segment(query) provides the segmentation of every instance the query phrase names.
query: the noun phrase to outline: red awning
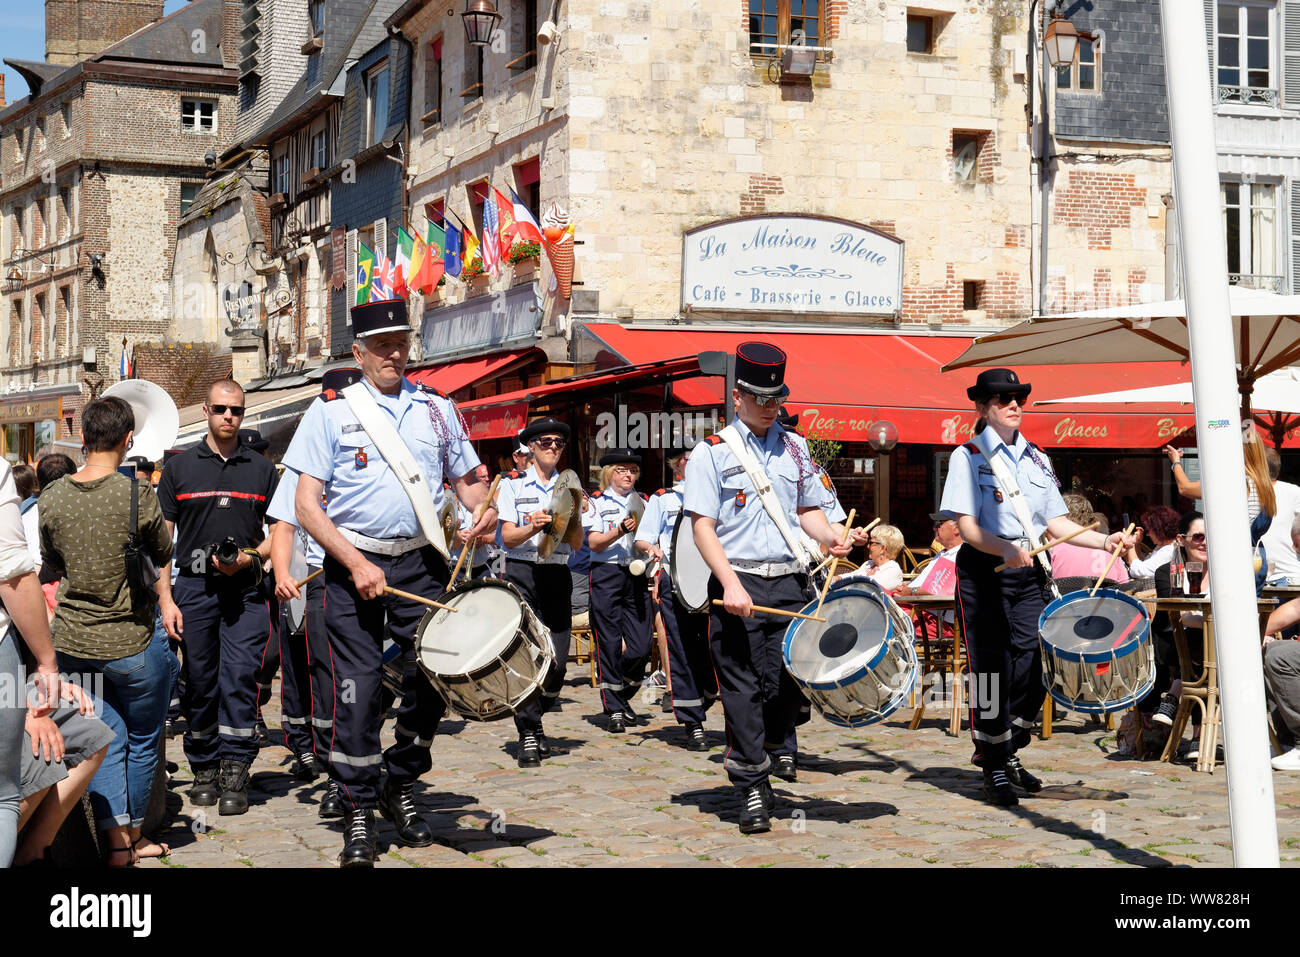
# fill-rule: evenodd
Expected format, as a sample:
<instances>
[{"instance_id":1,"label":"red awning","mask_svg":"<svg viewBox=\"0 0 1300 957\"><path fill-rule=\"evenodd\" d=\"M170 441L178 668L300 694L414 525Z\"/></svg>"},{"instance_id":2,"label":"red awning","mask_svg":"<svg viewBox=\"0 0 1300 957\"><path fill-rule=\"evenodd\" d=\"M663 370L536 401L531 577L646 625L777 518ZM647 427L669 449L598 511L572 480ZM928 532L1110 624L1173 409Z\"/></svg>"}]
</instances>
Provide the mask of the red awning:
<instances>
[{"instance_id":1,"label":"red awning","mask_svg":"<svg viewBox=\"0 0 1300 957\"><path fill-rule=\"evenodd\" d=\"M502 352L456 360L407 372L407 377L413 382L435 388L446 394L450 394L489 377L506 371L513 366L521 364L542 351L533 347L525 349Z\"/></svg>"},{"instance_id":2,"label":"red awning","mask_svg":"<svg viewBox=\"0 0 1300 957\"><path fill-rule=\"evenodd\" d=\"M649 361L556 380L538 386L460 404L459 408L469 427L472 440L510 437L523 426L531 401L562 396L567 393L580 393L584 396L636 388L699 374L698 357L691 355L673 359ZM510 429L509 424L521 417L519 423ZM503 417L502 409L509 409L511 414Z\"/></svg>"},{"instance_id":3,"label":"red awning","mask_svg":"<svg viewBox=\"0 0 1300 957\"><path fill-rule=\"evenodd\" d=\"M800 416L799 431L846 441L866 441L872 422L886 418L898 427L903 443L954 445L972 435L975 416L965 390L975 379L974 371L943 374L939 369L970 345L969 337L890 334L786 333L676 329L639 329L611 323L587 325L586 329L626 362L642 362L658 356L695 356L709 350L733 351L738 342L760 338L780 346L790 358L785 379L792 389L786 408ZM1172 412L1157 405L1054 405L1041 412L1031 405L1024 418L1025 435L1047 448L1155 449L1195 426L1193 414ZM1175 363L1134 363L1126 364L1012 367L1035 388L1032 398L1051 398L1172 383L1186 376ZM679 401L688 406L721 405L721 379L712 377L676 381L672 387Z\"/></svg>"}]
</instances>

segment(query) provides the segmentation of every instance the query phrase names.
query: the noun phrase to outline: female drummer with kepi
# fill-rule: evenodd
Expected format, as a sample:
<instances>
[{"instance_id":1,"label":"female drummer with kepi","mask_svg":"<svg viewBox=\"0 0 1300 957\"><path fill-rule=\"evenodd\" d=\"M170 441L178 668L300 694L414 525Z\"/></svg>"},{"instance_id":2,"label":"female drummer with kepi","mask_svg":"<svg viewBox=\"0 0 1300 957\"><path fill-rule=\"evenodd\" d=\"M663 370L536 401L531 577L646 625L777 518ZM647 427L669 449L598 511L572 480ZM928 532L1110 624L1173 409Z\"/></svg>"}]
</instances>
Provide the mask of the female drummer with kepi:
<instances>
[{"instance_id":1,"label":"female drummer with kepi","mask_svg":"<svg viewBox=\"0 0 1300 957\"><path fill-rule=\"evenodd\" d=\"M1038 562L1029 553L1047 531L1054 539L1073 534L1072 543L1099 549L1133 542L1120 532L1107 537L1095 531L1084 531L1068 517L1055 475L1044 453L1018 432L1024 406L1032 387L1008 368L984 370L967 392L980 416L973 439L953 451L940 509L955 516L964 542L957 554L958 606L972 679L971 724L975 750L972 761L984 771L983 793L990 802L1005 806L1019 803L1013 784L1031 793L1041 790L1041 781L1024 769L1015 753L1030 741L1030 731L1044 697L1037 622L1049 599L1047 552L1041 552ZM994 571L1001 562L1009 566L1001 572Z\"/></svg>"}]
</instances>

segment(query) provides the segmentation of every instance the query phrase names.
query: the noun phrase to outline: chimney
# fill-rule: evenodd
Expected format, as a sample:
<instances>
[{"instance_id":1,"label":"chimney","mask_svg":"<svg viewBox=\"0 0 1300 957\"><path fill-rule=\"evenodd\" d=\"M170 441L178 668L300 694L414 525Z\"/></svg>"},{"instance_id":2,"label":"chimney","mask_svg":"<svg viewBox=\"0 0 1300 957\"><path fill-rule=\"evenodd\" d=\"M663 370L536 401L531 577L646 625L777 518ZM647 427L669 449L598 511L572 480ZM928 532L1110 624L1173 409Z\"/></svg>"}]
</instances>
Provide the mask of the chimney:
<instances>
[{"instance_id":1,"label":"chimney","mask_svg":"<svg viewBox=\"0 0 1300 957\"><path fill-rule=\"evenodd\" d=\"M3 73L0 73L0 107L5 106L7 102L5 97L4 88L4 77Z\"/></svg>"},{"instance_id":2,"label":"chimney","mask_svg":"<svg viewBox=\"0 0 1300 957\"><path fill-rule=\"evenodd\" d=\"M56 0L45 0L46 38L45 59L51 64L69 66L95 56L114 43L161 18L164 10L164 0Z\"/></svg>"},{"instance_id":3,"label":"chimney","mask_svg":"<svg viewBox=\"0 0 1300 957\"><path fill-rule=\"evenodd\" d=\"M222 0L222 33L220 43L223 67L234 69L239 66L242 25L241 21L244 4L243 0Z\"/></svg>"}]
</instances>

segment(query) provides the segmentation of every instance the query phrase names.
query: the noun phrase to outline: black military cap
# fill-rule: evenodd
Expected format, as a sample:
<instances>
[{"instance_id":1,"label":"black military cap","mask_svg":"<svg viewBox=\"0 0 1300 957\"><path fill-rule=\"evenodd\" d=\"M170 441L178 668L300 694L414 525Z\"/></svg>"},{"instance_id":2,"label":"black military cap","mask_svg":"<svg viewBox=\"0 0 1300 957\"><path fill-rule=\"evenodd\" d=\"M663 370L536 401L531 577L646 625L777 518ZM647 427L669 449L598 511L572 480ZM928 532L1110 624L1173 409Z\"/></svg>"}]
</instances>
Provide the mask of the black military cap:
<instances>
[{"instance_id":1,"label":"black military cap","mask_svg":"<svg viewBox=\"0 0 1300 957\"><path fill-rule=\"evenodd\" d=\"M406 300L381 300L353 307L351 314L354 338L360 339L377 334L389 332L411 332L408 316Z\"/></svg>"},{"instance_id":2,"label":"black military cap","mask_svg":"<svg viewBox=\"0 0 1300 957\"><path fill-rule=\"evenodd\" d=\"M783 383L787 356L781 349L768 343L758 342L746 342L737 346L735 361L735 374L737 386L746 391L763 396L785 396L789 394L789 387Z\"/></svg>"},{"instance_id":3,"label":"black military cap","mask_svg":"<svg viewBox=\"0 0 1300 957\"><path fill-rule=\"evenodd\" d=\"M789 430L793 430L797 428L799 420L799 416L790 414L785 406L781 406L775 421L785 429Z\"/></svg>"},{"instance_id":4,"label":"black military cap","mask_svg":"<svg viewBox=\"0 0 1300 957\"><path fill-rule=\"evenodd\" d=\"M270 445L269 441L264 438L258 430L250 429L240 429L238 433L238 438L239 444L246 446L256 452L264 452Z\"/></svg>"},{"instance_id":5,"label":"black military cap","mask_svg":"<svg viewBox=\"0 0 1300 957\"><path fill-rule=\"evenodd\" d=\"M967 389L968 398L974 401L981 401L1002 393L1016 394L1023 401L1031 392L1031 385L1020 381L1014 370L1003 368L995 368L981 372L978 376L975 384Z\"/></svg>"},{"instance_id":6,"label":"black military cap","mask_svg":"<svg viewBox=\"0 0 1300 957\"><path fill-rule=\"evenodd\" d=\"M327 399L333 399L345 388L360 381L363 377L361 370L354 367L342 367L328 370L323 374L321 383L322 387L322 395Z\"/></svg>"},{"instance_id":7,"label":"black military cap","mask_svg":"<svg viewBox=\"0 0 1300 957\"><path fill-rule=\"evenodd\" d=\"M600 458L599 463L601 467L612 465L625 464L630 464L640 466L642 462L641 456L629 449L613 449Z\"/></svg>"},{"instance_id":8,"label":"black military cap","mask_svg":"<svg viewBox=\"0 0 1300 957\"><path fill-rule=\"evenodd\" d=\"M538 437L548 434L558 434L568 443L571 438L571 430L568 424L548 417L531 421L526 427L519 432L517 437L520 443L526 445Z\"/></svg>"}]
</instances>

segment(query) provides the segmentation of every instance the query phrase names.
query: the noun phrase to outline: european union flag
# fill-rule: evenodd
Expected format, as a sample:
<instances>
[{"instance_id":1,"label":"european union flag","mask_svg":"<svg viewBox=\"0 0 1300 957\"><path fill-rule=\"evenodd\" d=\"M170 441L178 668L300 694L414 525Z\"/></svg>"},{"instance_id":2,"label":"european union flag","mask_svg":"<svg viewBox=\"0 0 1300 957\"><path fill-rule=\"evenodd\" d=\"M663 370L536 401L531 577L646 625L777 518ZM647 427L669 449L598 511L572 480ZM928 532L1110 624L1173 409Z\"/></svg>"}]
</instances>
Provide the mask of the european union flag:
<instances>
[{"instance_id":1,"label":"european union flag","mask_svg":"<svg viewBox=\"0 0 1300 957\"><path fill-rule=\"evenodd\" d=\"M461 253L462 249L461 233L459 229L448 222L446 228L444 261L446 274L458 278L462 269Z\"/></svg>"}]
</instances>

